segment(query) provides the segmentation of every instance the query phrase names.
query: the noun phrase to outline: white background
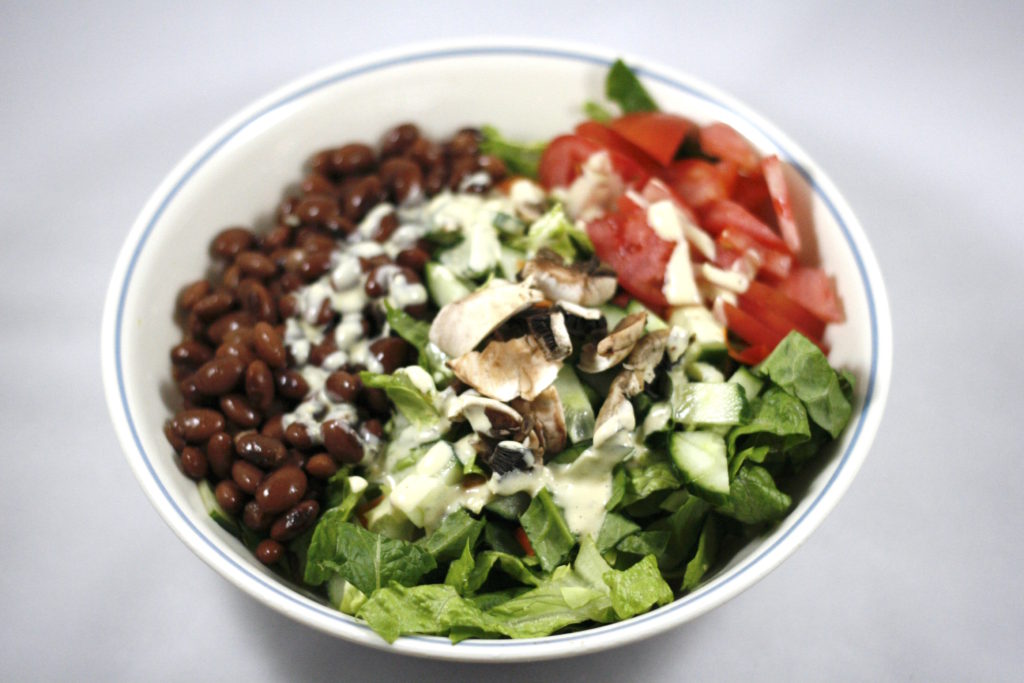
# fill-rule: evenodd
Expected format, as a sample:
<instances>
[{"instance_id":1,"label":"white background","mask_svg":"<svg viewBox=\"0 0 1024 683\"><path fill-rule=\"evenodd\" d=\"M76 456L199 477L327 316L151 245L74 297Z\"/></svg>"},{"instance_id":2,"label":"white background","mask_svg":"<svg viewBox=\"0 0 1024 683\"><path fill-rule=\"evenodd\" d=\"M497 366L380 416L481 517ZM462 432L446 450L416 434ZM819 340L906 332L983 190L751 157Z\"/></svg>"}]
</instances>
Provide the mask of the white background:
<instances>
[{"instance_id":1,"label":"white background","mask_svg":"<svg viewBox=\"0 0 1024 683\"><path fill-rule=\"evenodd\" d=\"M281 3L0 3L0 397L3 443L0 459L0 659L4 680L588 680L1018 680L1024 666L1022 432L1024 372L1024 172L1024 4L1007 1L958 4L859 2L843 9L816 2L605 3L507 2L334 2L291 6ZM98 339L103 295L118 247L145 199L176 161L214 126L257 97L308 71L357 54L419 40L484 34L524 35L585 41L660 61L714 83L767 116L800 143L843 190L875 247L891 295L896 345L894 381L885 418L869 458L847 496L808 543L769 577L730 603L686 626L639 644L580 659L519 666L463 666L410 659L337 641L264 609L220 578L181 545L149 505L119 451L101 394Z\"/></svg>"}]
</instances>

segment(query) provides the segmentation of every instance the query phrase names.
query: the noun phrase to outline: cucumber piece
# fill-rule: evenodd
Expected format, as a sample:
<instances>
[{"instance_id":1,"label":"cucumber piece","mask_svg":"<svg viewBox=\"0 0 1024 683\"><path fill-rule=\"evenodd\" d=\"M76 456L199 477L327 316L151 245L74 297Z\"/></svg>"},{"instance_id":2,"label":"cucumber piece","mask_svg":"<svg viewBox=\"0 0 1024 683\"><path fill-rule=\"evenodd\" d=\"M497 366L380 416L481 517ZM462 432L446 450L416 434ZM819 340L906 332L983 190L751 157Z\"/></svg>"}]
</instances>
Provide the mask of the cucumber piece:
<instances>
[{"instance_id":1,"label":"cucumber piece","mask_svg":"<svg viewBox=\"0 0 1024 683\"><path fill-rule=\"evenodd\" d=\"M719 324L710 311L701 306L686 306L673 309L668 320L669 324L681 327L694 336L694 341L690 348L695 352L695 358L702 360L710 360L720 358L727 352L725 328Z\"/></svg>"},{"instance_id":2,"label":"cucumber piece","mask_svg":"<svg viewBox=\"0 0 1024 683\"><path fill-rule=\"evenodd\" d=\"M570 443L575 444L593 438L595 421L595 413L582 384L571 366L564 364L559 371L555 381L554 386L561 402L566 430Z\"/></svg>"},{"instance_id":3,"label":"cucumber piece","mask_svg":"<svg viewBox=\"0 0 1024 683\"><path fill-rule=\"evenodd\" d=\"M627 315L642 312L647 313L647 319L645 327L645 331L649 333L669 328L668 324L661 318L640 302L636 300L630 300L625 309Z\"/></svg>"},{"instance_id":4,"label":"cucumber piece","mask_svg":"<svg viewBox=\"0 0 1024 683\"><path fill-rule=\"evenodd\" d=\"M702 498L716 504L726 503L729 495L729 480L726 442L723 437L709 432L695 431L693 432L674 432L670 437L669 451L673 461L683 477L688 489Z\"/></svg>"},{"instance_id":5,"label":"cucumber piece","mask_svg":"<svg viewBox=\"0 0 1024 683\"><path fill-rule=\"evenodd\" d=\"M673 394L673 416L676 421L688 426L712 426L735 425L741 423L746 416L748 406L743 388L739 384L723 382L717 383L695 382L687 385L678 392L678 398Z\"/></svg>"},{"instance_id":6,"label":"cucumber piece","mask_svg":"<svg viewBox=\"0 0 1024 683\"><path fill-rule=\"evenodd\" d=\"M672 410L670 405L666 402L658 402L651 406L644 419L642 425L642 436L645 441L648 436L671 429L672 425Z\"/></svg>"},{"instance_id":7,"label":"cucumber piece","mask_svg":"<svg viewBox=\"0 0 1024 683\"><path fill-rule=\"evenodd\" d=\"M701 361L695 361L687 367L687 375L695 381L699 382L720 383L725 381L725 375L716 367L708 363Z\"/></svg>"},{"instance_id":8,"label":"cucumber piece","mask_svg":"<svg viewBox=\"0 0 1024 683\"><path fill-rule=\"evenodd\" d=\"M499 260L499 269L503 277L510 281L516 281L523 264L526 260L526 256L523 252L504 245L501 245Z\"/></svg>"},{"instance_id":9,"label":"cucumber piece","mask_svg":"<svg viewBox=\"0 0 1024 683\"><path fill-rule=\"evenodd\" d=\"M746 367L740 366L728 380L728 382L737 384L743 387L745 392L745 396L748 400L757 396L760 392L764 384L764 380L757 376Z\"/></svg>"},{"instance_id":10,"label":"cucumber piece","mask_svg":"<svg viewBox=\"0 0 1024 683\"><path fill-rule=\"evenodd\" d=\"M200 497L205 509L212 519L228 532L235 536L240 536L240 528L238 522L226 511L222 507L218 502L212 487L208 481L204 479L199 482L197 486Z\"/></svg>"},{"instance_id":11,"label":"cucumber piece","mask_svg":"<svg viewBox=\"0 0 1024 683\"><path fill-rule=\"evenodd\" d=\"M603 314L605 317L609 331L613 329L622 319L626 317L627 313L626 309L610 304L605 303L597 307Z\"/></svg>"},{"instance_id":12,"label":"cucumber piece","mask_svg":"<svg viewBox=\"0 0 1024 683\"><path fill-rule=\"evenodd\" d=\"M454 273L442 264L435 262L428 262L425 267L425 277L427 287L432 298L439 308L469 295L472 290L462 279L457 277Z\"/></svg>"}]
</instances>

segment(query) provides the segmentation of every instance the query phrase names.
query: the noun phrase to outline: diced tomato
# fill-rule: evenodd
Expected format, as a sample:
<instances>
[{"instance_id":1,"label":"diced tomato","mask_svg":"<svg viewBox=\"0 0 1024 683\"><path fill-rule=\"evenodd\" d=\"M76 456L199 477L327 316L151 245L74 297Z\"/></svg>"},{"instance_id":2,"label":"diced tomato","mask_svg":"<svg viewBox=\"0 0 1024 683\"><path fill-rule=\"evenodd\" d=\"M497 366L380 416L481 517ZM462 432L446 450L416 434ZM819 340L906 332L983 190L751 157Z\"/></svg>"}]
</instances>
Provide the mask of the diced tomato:
<instances>
[{"instance_id":1,"label":"diced tomato","mask_svg":"<svg viewBox=\"0 0 1024 683\"><path fill-rule=\"evenodd\" d=\"M702 210L702 226L711 233L717 235L729 228L742 231L760 243L774 249L788 254L788 248L784 241L767 225L740 205L729 200L722 199L711 202Z\"/></svg>"},{"instance_id":2,"label":"diced tomato","mask_svg":"<svg viewBox=\"0 0 1024 683\"><path fill-rule=\"evenodd\" d=\"M768 247L754 240L749 234L733 228L726 228L718 236L716 243L719 250L754 251L758 256L761 262L760 271L768 274L777 279L782 279L789 274L793 260L791 255Z\"/></svg>"},{"instance_id":3,"label":"diced tomato","mask_svg":"<svg viewBox=\"0 0 1024 683\"><path fill-rule=\"evenodd\" d=\"M651 178L643 187L641 194L648 202L653 203L667 199L673 201L692 223L696 224L698 219L691 207L670 187L663 181L657 178Z\"/></svg>"},{"instance_id":4,"label":"diced tomato","mask_svg":"<svg viewBox=\"0 0 1024 683\"><path fill-rule=\"evenodd\" d=\"M728 198L729 194L728 189L720 171L714 164L700 159L684 159L670 165L667 173L672 189L689 205L698 209L714 201Z\"/></svg>"},{"instance_id":5,"label":"diced tomato","mask_svg":"<svg viewBox=\"0 0 1024 683\"><path fill-rule=\"evenodd\" d=\"M757 152L747 140L731 127L721 122L717 122L699 128L699 141L702 151L709 155L719 159L735 163L741 173L752 174L759 170L760 158Z\"/></svg>"},{"instance_id":6,"label":"diced tomato","mask_svg":"<svg viewBox=\"0 0 1024 683\"><path fill-rule=\"evenodd\" d=\"M540 183L549 190L555 187L564 187L570 185L574 179L580 175L583 163L595 152L601 150L600 146L590 140L573 135L563 135L556 138L549 143L542 155L539 163L538 176Z\"/></svg>"},{"instance_id":7,"label":"diced tomato","mask_svg":"<svg viewBox=\"0 0 1024 683\"><path fill-rule=\"evenodd\" d=\"M662 166L667 166L673 159L684 139L695 126L692 122L678 115L659 112L636 112L627 114L610 122L610 128L625 139L641 149Z\"/></svg>"},{"instance_id":8,"label":"diced tomato","mask_svg":"<svg viewBox=\"0 0 1024 683\"><path fill-rule=\"evenodd\" d=\"M819 339L824 335L825 323L816 317L812 312L777 289L755 280L751 282L746 291L738 297L741 308L754 312L767 309L791 322L794 328L800 331L809 337Z\"/></svg>"},{"instance_id":9,"label":"diced tomato","mask_svg":"<svg viewBox=\"0 0 1024 683\"><path fill-rule=\"evenodd\" d=\"M737 361L747 365L756 365L765 359L773 349L763 345L750 346L741 350L737 349L729 343L728 348L729 355Z\"/></svg>"},{"instance_id":10,"label":"diced tomato","mask_svg":"<svg viewBox=\"0 0 1024 683\"><path fill-rule=\"evenodd\" d=\"M523 549L527 556L534 556L535 552L523 527L520 526L515 529L514 534L515 538Z\"/></svg>"},{"instance_id":11,"label":"diced tomato","mask_svg":"<svg viewBox=\"0 0 1024 683\"><path fill-rule=\"evenodd\" d=\"M772 328L748 313L726 302L722 302L726 320L726 325L729 330L744 341L753 346L764 346L770 349L774 348L776 344L784 338L787 332Z\"/></svg>"},{"instance_id":12,"label":"diced tomato","mask_svg":"<svg viewBox=\"0 0 1024 683\"><path fill-rule=\"evenodd\" d=\"M726 198L732 197L739 174L736 164L730 161L720 161L715 164L717 172L726 191Z\"/></svg>"},{"instance_id":13,"label":"diced tomato","mask_svg":"<svg viewBox=\"0 0 1024 683\"><path fill-rule=\"evenodd\" d=\"M615 167L626 182L642 186L650 176L656 176L661 173L661 166L643 150L621 136L606 125L593 121L586 121L576 126L575 131L578 136L596 143L602 148L608 151Z\"/></svg>"},{"instance_id":14,"label":"diced tomato","mask_svg":"<svg viewBox=\"0 0 1024 683\"><path fill-rule=\"evenodd\" d=\"M779 333L783 336L794 330L798 331L821 348L824 353L828 354L828 348L821 339L816 327L804 327L785 317L781 314L753 299L745 298L741 295L738 301L740 310L748 313L769 328Z\"/></svg>"},{"instance_id":15,"label":"diced tomato","mask_svg":"<svg viewBox=\"0 0 1024 683\"><path fill-rule=\"evenodd\" d=\"M772 155L763 159L762 166L764 177L771 199L778 226L783 239L793 253L799 252L801 243L799 232L795 221L781 162L776 155Z\"/></svg>"},{"instance_id":16,"label":"diced tomato","mask_svg":"<svg viewBox=\"0 0 1024 683\"><path fill-rule=\"evenodd\" d=\"M816 267L802 266L795 266L789 276L780 283L780 290L787 296L803 306L824 322L842 322L845 318L841 304L832 281L822 269Z\"/></svg>"},{"instance_id":17,"label":"diced tomato","mask_svg":"<svg viewBox=\"0 0 1024 683\"><path fill-rule=\"evenodd\" d=\"M729 198L746 209L751 213L767 223L775 220L770 194L766 182L760 172L754 175L738 174Z\"/></svg>"},{"instance_id":18,"label":"diced tomato","mask_svg":"<svg viewBox=\"0 0 1024 683\"><path fill-rule=\"evenodd\" d=\"M623 195L619 201L619 211L594 220L587 224L587 233L594 245L597 257L611 266L617 273L620 285L649 307L661 310L668 304L662 291L665 271L675 245L660 238L646 222L646 212Z\"/></svg>"}]
</instances>

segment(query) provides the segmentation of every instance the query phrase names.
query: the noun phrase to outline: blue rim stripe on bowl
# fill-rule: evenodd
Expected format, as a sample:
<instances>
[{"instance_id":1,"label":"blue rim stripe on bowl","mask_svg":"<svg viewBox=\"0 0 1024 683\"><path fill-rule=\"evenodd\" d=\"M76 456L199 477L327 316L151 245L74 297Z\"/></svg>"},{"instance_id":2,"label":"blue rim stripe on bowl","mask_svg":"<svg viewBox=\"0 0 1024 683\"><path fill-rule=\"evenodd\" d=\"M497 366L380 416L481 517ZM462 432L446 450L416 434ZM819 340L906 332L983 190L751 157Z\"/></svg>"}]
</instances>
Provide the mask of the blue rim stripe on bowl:
<instances>
[{"instance_id":1,"label":"blue rim stripe on bowl","mask_svg":"<svg viewBox=\"0 0 1024 683\"><path fill-rule=\"evenodd\" d=\"M195 525L178 505L158 477L150 459L143 447L128 405L124 380L121 343L125 300L138 258L150 234L169 204L184 186L211 157L242 131L264 116L323 88L357 76L410 63L477 55L511 55L529 57L552 57L606 66L611 63L609 59L565 49L530 47L495 46L435 49L382 60L330 75L266 106L213 142L181 176L157 206L130 257L118 300L115 327L114 359L120 400L134 443L152 479L166 500L189 528L226 562L257 583L300 607L370 632L368 626L330 608L300 600L298 594L238 563L215 544ZM875 389L879 344L875 298L863 259L841 214L828 195L822 191L812 174L795 161L770 132L744 118L745 122L769 139L811 187L816 196L823 201L839 226L855 258L868 303L871 333L871 365L862 410L849 443L832 475L818 495L795 521L788 521L789 529L769 546L731 570L730 574L662 608L630 619L581 632L528 640L466 640L456 646L461 648L526 645L536 646L540 642L560 642L604 634L672 612L721 589L737 579L751 566L770 554L794 532L818 505L842 472L860 436ZM704 100L728 112L742 116L731 107L705 92L672 78L640 68L638 74ZM407 636L405 639L450 642L439 637Z\"/></svg>"}]
</instances>

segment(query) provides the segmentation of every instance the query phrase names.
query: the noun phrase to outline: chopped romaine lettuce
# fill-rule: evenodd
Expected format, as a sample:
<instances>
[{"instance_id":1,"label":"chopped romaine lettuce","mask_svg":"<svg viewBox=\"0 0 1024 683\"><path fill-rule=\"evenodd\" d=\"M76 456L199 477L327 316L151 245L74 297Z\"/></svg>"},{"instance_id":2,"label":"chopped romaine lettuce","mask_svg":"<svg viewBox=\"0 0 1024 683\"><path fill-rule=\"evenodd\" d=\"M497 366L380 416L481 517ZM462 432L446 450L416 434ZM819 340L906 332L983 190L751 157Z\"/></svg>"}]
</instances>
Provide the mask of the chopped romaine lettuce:
<instances>
[{"instance_id":1,"label":"chopped romaine lettuce","mask_svg":"<svg viewBox=\"0 0 1024 683\"><path fill-rule=\"evenodd\" d=\"M480 148L483 153L494 155L503 161L507 169L513 174L522 175L532 178L536 177L540 158L547 145L547 142L524 143L510 141L503 137L494 126L484 126L481 129L482 137Z\"/></svg>"},{"instance_id":2,"label":"chopped romaine lettuce","mask_svg":"<svg viewBox=\"0 0 1024 683\"><path fill-rule=\"evenodd\" d=\"M633 70L619 58L612 65L607 75L605 83L606 96L619 105L624 113L658 111L658 106L640 82Z\"/></svg>"}]
</instances>

